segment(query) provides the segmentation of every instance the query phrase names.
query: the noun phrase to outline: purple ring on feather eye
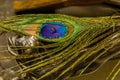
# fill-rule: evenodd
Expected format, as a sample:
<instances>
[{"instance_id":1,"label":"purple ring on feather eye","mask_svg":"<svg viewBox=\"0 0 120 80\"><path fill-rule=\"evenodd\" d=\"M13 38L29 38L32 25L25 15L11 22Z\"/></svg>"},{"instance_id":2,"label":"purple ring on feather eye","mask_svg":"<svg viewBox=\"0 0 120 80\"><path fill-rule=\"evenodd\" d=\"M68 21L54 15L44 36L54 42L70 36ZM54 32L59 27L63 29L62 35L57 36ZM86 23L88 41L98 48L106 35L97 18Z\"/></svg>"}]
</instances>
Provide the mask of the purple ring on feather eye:
<instances>
[{"instance_id":1,"label":"purple ring on feather eye","mask_svg":"<svg viewBox=\"0 0 120 80\"><path fill-rule=\"evenodd\" d=\"M39 36L44 38L51 39L57 39L65 37L68 33L68 27L64 24L63 24L60 22L46 22L48 23L43 23L41 27L40 28Z\"/></svg>"}]
</instances>

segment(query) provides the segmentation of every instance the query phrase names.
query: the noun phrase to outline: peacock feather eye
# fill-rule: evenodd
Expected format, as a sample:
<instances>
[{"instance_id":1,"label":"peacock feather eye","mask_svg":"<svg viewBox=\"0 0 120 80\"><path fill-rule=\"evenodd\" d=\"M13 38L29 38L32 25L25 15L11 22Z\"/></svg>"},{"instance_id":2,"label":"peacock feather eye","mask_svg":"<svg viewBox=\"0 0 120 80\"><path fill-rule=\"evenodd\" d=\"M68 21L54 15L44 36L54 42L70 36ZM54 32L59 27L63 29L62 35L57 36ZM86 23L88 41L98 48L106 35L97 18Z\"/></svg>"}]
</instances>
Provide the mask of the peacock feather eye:
<instances>
[{"instance_id":1,"label":"peacock feather eye","mask_svg":"<svg viewBox=\"0 0 120 80\"><path fill-rule=\"evenodd\" d=\"M72 35L72 34L74 30L73 26L66 22L63 23L59 21L51 21L49 22L49 21L42 24L41 25L39 29L38 30L38 35L40 39L51 41L56 41L61 40L67 38Z\"/></svg>"},{"instance_id":2,"label":"peacock feather eye","mask_svg":"<svg viewBox=\"0 0 120 80\"><path fill-rule=\"evenodd\" d=\"M47 15L42 15L40 14L35 16L31 15L24 17L24 14L21 18L21 16L13 17L17 20L13 20L13 18L9 18L11 19L9 20L4 21L5 24L11 23L15 22L15 24L11 24L7 25L10 26L11 30L14 29L13 31L19 32L20 34L34 36L41 40L48 41L48 42L51 41L49 42L53 41L51 42L65 41L72 38L79 32L85 29L84 27L84 23L83 23L82 18L80 23L78 18L71 17L64 15L53 15L55 16L50 15L50 14L46 16Z\"/></svg>"},{"instance_id":3,"label":"peacock feather eye","mask_svg":"<svg viewBox=\"0 0 120 80\"><path fill-rule=\"evenodd\" d=\"M67 26L66 25L59 22L50 22L42 24L42 26L40 28L39 36L43 38L50 39L57 39L65 37L68 33L69 30Z\"/></svg>"},{"instance_id":4,"label":"peacock feather eye","mask_svg":"<svg viewBox=\"0 0 120 80\"><path fill-rule=\"evenodd\" d=\"M23 28L25 29L23 31L31 35L35 36L41 40L50 41L54 41L52 42L59 41L63 41L69 39L72 35L73 37L73 33L75 33L76 29L75 31L76 27L74 27L74 24L76 23L70 23L70 22L66 20L52 19L54 20L45 19L40 22L36 24L32 24L28 26L30 27Z\"/></svg>"}]
</instances>

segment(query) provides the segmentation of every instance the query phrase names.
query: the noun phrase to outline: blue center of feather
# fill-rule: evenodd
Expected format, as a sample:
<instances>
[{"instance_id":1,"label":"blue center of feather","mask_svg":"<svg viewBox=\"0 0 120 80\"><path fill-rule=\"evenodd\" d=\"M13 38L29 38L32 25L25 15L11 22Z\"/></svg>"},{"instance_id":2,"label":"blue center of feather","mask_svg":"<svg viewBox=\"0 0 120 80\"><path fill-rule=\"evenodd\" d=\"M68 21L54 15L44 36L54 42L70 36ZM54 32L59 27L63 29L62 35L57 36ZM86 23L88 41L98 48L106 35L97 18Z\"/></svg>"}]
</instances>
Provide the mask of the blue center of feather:
<instances>
[{"instance_id":1,"label":"blue center of feather","mask_svg":"<svg viewBox=\"0 0 120 80\"><path fill-rule=\"evenodd\" d=\"M68 27L66 25L59 22L50 22L42 24L42 26L40 28L40 36L44 37L42 38L54 39L61 38L65 37L68 33Z\"/></svg>"}]
</instances>

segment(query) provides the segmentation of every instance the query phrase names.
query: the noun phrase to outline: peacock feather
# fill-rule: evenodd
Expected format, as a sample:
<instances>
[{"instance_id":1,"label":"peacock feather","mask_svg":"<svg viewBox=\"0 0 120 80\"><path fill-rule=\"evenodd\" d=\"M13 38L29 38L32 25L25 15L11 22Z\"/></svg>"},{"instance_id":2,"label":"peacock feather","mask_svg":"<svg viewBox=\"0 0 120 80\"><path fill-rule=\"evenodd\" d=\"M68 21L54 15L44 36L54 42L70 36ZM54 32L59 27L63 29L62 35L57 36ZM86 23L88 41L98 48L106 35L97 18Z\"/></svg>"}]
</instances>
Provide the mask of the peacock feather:
<instances>
[{"instance_id":1,"label":"peacock feather","mask_svg":"<svg viewBox=\"0 0 120 80\"><path fill-rule=\"evenodd\" d=\"M6 48L8 49L0 52L5 54L9 53L9 56L5 57L7 56L0 57L0 61L10 60L13 61L13 60L18 64L10 67L5 69L5 70L0 71L0 73L4 73L7 70L14 70L14 76L12 74L12 78L7 79L12 80L13 77L21 78L22 76L23 80L65 80L71 77L78 75L84 75L95 71L107 61L117 57L119 60L120 50L120 20L120 16L116 16L96 17L81 17L81 18L64 15L58 14L31 14L27 15L23 15L17 16L3 20L1 20L0 25L1 38L0 39L4 39L6 41L6 45L5 47L2 43L0 47L1 49ZM115 66L113 70L110 74L106 79L107 80L115 80L115 78L120 72L120 59L119 61ZM115 74L112 73L114 72Z\"/></svg>"}]
</instances>

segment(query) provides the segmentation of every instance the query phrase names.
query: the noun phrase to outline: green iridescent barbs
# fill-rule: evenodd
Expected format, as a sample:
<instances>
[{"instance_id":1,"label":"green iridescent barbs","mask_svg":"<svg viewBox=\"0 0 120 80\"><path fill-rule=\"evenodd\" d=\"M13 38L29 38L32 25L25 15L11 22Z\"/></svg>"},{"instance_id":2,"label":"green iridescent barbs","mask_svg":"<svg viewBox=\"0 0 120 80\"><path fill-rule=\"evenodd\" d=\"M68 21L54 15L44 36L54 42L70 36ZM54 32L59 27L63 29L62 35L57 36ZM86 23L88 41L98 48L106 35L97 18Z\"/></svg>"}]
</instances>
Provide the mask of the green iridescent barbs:
<instances>
[{"instance_id":1,"label":"green iridescent barbs","mask_svg":"<svg viewBox=\"0 0 120 80\"><path fill-rule=\"evenodd\" d=\"M6 27L4 28L11 28L11 30L17 31L17 30L19 31L26 32L26 34L28 34L36 36L40 38L41 39L51 41L60 41L64 40L63 41L70 38L70 37L75 36L78 32L83 31L86 29L95 28L101 28L109 26L110 22L113 26L114 23L111 23L112 20L111 20L109 16L108 19L103 18L105 17L97 18L80 18L63 15L59 15L59 14L54 15L50 14L50 15L39 14L37 15L27 15L19 16L11 18L6 19L5 21L1 22L1 24L5 24ZM57 29L56 31L59 33L54 33L50 34L51 31L47 31L46 33L44 32L45 35L50 35L48 36L52 35L51 38L46 37L46 38L42 36L41 32L43 33L43 31L41 31L41 26L42 27L46 25L44 24L48 24L49 22L48 29L49 29L49 25L51 25L50 27L57 26L59 27L58 31ZM61 27L63 26L66 28L60 28L60 27ZM52 40L53 35L54 34L54 40L53 38ZM63 38L62 36L63 34ZM44 30L45 32L45 29Z\"/></svg>"},{"instance_id":2,"label":"green iridescent barbs","mask_svg":"<svg viewBox=\"0 0 120 80\"><path fill-rule=\"evenodd\" d=\"M10 18L3 20L1 20L0 25L1 31L12 32L16 33L16 35L21 35L18 37L14 37L15 41L21 42L21 43L29 41L31 42L31 36L35 36L37 39L32 43L35 43L35 45L26 47L25 45L20 46L20 50L19 45L14 44L14 46L18 47L17 49L15 48L18 52L19 54L20 55L16 57L17 61L22 64L26 67L17 72L22 74L23 73L32 73L31 76L34 74L35 78L39 80L48 80L46 79L53 80L64 80L67 78L78 75L86 74L90 72L94 71L99 68L100 64L101 65L110 59L114 56L118 55L119 47L117 48L115 47L120 45L120 38L119 40L120 34L120 27L119 23L120 21L119 16L98 17L81 17L81 18L64 15L56 14L30 14L28 15L22 15ZM113 52L114 49L117 52Z\"/></svg>"}]
</instances>

